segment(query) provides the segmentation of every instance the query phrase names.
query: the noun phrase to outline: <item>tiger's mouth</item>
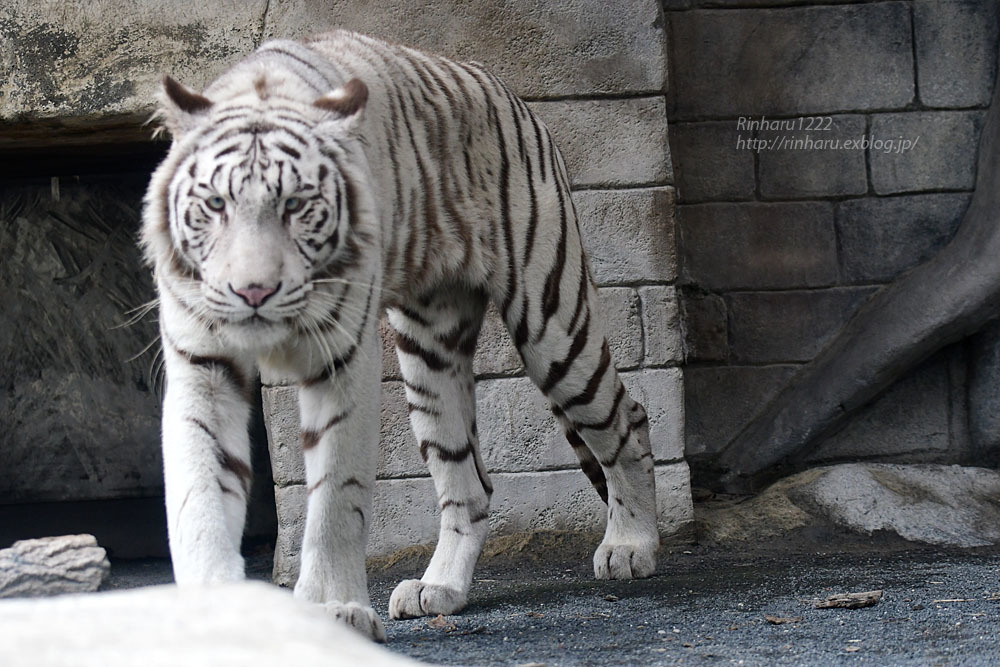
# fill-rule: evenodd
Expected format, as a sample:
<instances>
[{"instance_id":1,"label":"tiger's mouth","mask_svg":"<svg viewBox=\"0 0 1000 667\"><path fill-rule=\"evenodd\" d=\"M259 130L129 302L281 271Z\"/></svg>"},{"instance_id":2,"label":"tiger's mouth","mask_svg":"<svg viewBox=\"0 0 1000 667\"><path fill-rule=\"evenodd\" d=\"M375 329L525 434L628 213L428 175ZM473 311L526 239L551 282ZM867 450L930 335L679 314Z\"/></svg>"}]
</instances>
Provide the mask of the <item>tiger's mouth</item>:
<instances>
[{"instance_id":1,"label":"tiger's mouth","mask_svg":"<svg viewBox=\"0 0 1000 667\"><path fill-rule=\"evenodd\" d=\"M271 330L279 328L288 328L295 318L291 317L274 318L266 317L259 313L253 313L241 319L227 319L223 322L232 327L247 331L258 331Z\"/></svg>"}]
</instances>

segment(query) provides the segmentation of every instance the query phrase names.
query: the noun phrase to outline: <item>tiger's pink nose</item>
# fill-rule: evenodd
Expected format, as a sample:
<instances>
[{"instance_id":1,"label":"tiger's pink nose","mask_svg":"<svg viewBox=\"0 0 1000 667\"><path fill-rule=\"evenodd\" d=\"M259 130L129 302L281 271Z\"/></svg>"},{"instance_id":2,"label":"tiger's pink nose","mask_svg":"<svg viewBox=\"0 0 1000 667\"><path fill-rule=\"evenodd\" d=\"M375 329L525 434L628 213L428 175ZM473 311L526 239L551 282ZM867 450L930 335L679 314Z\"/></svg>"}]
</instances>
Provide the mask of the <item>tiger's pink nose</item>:
<instances>
[{"instance_id":1,"label":"tiger's pink nose","mask_svg":"<svg viewBox=\"0 0 1000 667\"><path fill-rule=\"evenodd\" d=\"M251 284L244 288L236 289L230 283L229 287L232 292L238 295L250 306L255 308L265 304L263 303L280 289L281 282L276 287L266 287L256 284Z\"/></svg>"}]
</instances>

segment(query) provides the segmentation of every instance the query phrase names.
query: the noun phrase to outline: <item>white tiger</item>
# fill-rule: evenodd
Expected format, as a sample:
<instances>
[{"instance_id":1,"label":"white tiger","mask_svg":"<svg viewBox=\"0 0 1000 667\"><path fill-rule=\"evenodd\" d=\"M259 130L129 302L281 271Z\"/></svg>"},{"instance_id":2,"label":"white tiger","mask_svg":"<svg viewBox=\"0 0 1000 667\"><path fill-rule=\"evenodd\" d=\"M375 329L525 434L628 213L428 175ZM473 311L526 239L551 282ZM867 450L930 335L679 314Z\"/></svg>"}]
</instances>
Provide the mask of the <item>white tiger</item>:
<instances>
[{"instance_id":1,"label":"white tiger","mask_svg":"<svg viewBox=\"0 0 1000 667\"><path fill-rule=\"evenodd\" d=\"M477 445L472 356L487 301L497 304L533 381L545 392L588 476L609 506L606 534L593 559L597 578L645 577L653 573L658 545L651 450L646 413L627 393L613 365L594 307L596 294L581 241L564 162L543 124L503 83L477 64L458 63L348 32L332 32L304 42L270 41L197 94L165 76L160 114L174 142L152 178L144 205L142 243L156 280L167 380L163 409L163 451L170 546L176 581L184 585L244 578L240 549L250 477L247 429L251 380L259 367L297 380L309 501L296 597L325 605L335 617L382 641L385 628L369 602L364 561L377 459L381 357L376 323L384 309L394 329L413 430L436 487L441 515L438 544L423 578L401 582L390 599L391 618L454 613L465 605L476 561L487 534L491 485Z\"/></svg>"}]
</instances>

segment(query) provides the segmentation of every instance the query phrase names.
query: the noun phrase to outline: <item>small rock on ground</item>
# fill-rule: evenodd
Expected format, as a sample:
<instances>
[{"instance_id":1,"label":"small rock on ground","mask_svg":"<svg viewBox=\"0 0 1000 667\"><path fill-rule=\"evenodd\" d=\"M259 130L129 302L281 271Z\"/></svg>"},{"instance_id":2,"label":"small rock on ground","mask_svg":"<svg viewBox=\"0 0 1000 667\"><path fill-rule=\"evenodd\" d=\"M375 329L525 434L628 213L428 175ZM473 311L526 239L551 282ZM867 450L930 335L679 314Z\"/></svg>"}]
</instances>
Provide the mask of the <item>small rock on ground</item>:
<instances>
[{"instance_id":1,"label":"small rock on ground","mask_svg":"<svg viewBox=\"0 0 1000 667\"><path fill-rule=\"evenodd\" d=\"M17 541L9 548L0 550L0 598L17 597L43 597L71 593L95 592L110 573L110 566L105 549L98 546L96 538L91 535L81 534Z\"/></svg>"}]
</instances>

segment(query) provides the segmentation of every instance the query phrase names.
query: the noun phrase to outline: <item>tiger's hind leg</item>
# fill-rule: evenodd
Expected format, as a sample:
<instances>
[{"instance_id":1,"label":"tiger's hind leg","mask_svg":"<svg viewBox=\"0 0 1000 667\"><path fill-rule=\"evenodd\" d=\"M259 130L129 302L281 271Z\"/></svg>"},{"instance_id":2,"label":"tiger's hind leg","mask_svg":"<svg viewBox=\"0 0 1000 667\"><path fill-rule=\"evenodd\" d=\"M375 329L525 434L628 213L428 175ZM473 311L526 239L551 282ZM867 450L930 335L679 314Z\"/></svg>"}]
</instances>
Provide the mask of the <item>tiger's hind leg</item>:
<instances>
[{"instance_id":1,"label":"tiger's hind leg","mask_svg":"<svg viewBox=\"0 0 1000 667\"><path fill-rule=\"evenodd\" d=\"M485 308L486 296L480 292L464 289L444 290L409 307L389 310L389 320L397 334L396 347L404 381L411 423L422 457L427 464L435 485L441 516L438 542L428 567L421 579L402 581L393 592L389 605L390 618L402 618L455 613L465 606L475 566L488 532L488 510L492 488L479 452L475 413L473 354Z\"/></svg>"},{"instance_id":2,"label":"tiger's hind leg","mask_svg":"<svg viewBox=\"0 0 1000 667\"><path fill-rule=\"evenodd\" d=\"M643 406L629 396L613 364L596 308L598 302L568 196L561 209L561 224L538 225L538 233L552 234L552 239L539 239L534 248L534 263L508 281L508 293L494 296L523 360L528 374L550 401L588 477L608 506L605 536L594 557L595 576L600 579L625 579L651 576L654 572L659 544L652 457L646 413Z\"/></svg>"}]
</instances>

